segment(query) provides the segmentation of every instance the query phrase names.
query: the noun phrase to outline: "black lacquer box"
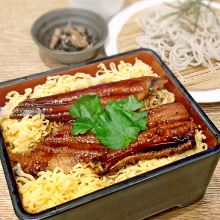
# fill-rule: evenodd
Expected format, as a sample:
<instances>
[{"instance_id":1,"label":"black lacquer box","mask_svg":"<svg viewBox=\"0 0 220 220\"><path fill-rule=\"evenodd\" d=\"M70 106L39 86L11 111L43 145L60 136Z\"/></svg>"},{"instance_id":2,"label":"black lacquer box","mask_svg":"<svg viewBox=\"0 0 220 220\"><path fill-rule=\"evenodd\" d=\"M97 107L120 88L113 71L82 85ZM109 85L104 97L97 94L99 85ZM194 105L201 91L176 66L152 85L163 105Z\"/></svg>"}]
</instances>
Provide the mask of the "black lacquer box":
<instances>
[{"instance_id":1,"label":"black lacquer box","mask_svg":"<svg viewBox=\"0 0 220 220\"><path fill-rule=\"evenodd\" d=\"M110 63L114 62L116 66L122 61L134 64L136 58L151 66L154 72L167 79L166 88L171 92L175 94L176 101L184 104L186 108L195 122L200 125L203 132L207 137L205 141L208 145L208 150L202 152L185 158L140 175L134 177L111 186L102 189L79 198L36 214L27 213L23 208L5 145L2 134L0 132L0 155L14 210L18 218L23 219L51 219L55 220L59 219L96 220L117 220L115 219L132 220L143 219L172 208L177 207L183 207L196 202L203 197L219 159L220 153L220 134L218 130L183 86L160 58L154 51L147 49L141 49L95 60L88 61L58 69L0 83L0 95L1 93L0 107L4 106L6 101L5 97L8 92L13 91L17 91L23 95L25 88L33 88L37 85L45 83L47 76L52 75L73 75L80 72L91 74L93 77L98 70L98 65L103 62L108 69Z\"/></svg>"}]
</instances>

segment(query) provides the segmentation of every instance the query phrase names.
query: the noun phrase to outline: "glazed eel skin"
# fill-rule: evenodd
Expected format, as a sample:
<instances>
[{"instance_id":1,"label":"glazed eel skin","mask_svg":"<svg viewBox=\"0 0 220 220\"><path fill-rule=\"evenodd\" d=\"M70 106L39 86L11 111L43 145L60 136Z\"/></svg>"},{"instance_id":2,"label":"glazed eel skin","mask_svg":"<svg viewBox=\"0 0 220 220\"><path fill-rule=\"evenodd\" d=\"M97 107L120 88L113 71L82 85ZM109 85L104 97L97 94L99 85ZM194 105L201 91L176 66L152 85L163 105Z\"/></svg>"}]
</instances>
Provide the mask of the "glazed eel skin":
<instances>
[{"instance_id":1,"label":"glazed eel skin","mask_svg":"<svg viewBox=\"0 0 220 220\"><path fill-rule=\"evenodd\" d=\"M150 110L147 116L148 121L147 125L149 129L138 134L137 140L131 143L124 150L112 150L101 144L99 140L90 131L83 135L71 136L71 129L74 122L72 121L67 122L58 132L52 135L37 145L35 149L20 153L14 153L7 151L11 160L17 163L20 163L23 170L28 173L35 175L40 171L52 170L57 166L62 168L66 174L69 172L75 164L82 162L86 162L86 163L95 161L101 164L103 169L97 172L99 175L114 172L129 163L134 163L140 159L159 158L165 156L170 156L176 153L181 153L187 150L194 148L195 144L194 136L197 126L194 122L190 121L190 115L182 104L178 103L174 103L170 104L166 104Z\"/></svg>"},{"instance_id":2,"label":"glazed eel skin","mask_svg":"<svg viewBox=\"0 0 220 220\"><path fill-rule=\"evenodd\" d=\"M14 108L12 113L10 116L11 119L20 119L27 115L30 117L40 114L44 114L45 118L51 121L68 121L73 118L69 115L69 107L74 104L76 100L80 97L85 94L92 94L96 93L100 96L100 100L103 105L107 104L110 100L124 99L134 94L138 100L141 101L151 93L159 88L163 88L167 80L161 77L147 76L143 76L143 77L102 84L82 89L60 94L38 98L27 99L22 102L16 107Z\"/></svg>"}]
</instances>

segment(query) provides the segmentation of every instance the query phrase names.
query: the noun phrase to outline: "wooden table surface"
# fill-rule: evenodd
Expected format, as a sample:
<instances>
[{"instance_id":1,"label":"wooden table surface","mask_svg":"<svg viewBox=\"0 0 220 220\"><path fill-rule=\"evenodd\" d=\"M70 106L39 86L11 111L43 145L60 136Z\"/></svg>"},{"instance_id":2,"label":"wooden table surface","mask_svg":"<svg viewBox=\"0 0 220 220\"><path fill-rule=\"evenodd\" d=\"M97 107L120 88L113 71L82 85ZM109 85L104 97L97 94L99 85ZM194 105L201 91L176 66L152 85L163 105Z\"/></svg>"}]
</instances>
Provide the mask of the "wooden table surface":
<instances>
[{"instance_id":1,"label":"wooden table surface","mask_svg":"<svg viewBox=\"0 0 220 220\"><path fill-rule=\"evenodd\" d=\"M69 3L68 0L40 0L36 1L24 0L0 0L0 6L1 10L0 17L0 82L6 81L12 79L58 68L65 66L51 59L40 49L36 46L31 37L30 30L33 23L36 19L44 13L53 9L69 7ZM219 215L220 209L220 164L218 164L205 195L201 200L194 204L184 208L159 215L154 218L156 219L173 219L177 220L202 219L220 219ZM9 220L17 219L13 209L3 171L2 167L0 162L0 219ZM201 104L201 107L210 118L219 130L220 128L220 103L216 103L214 104ZM139 0L125 0L125 6L127 6L138 1ZM105 56L104 48L97 57Z\"/></svg>"}]
</instances>

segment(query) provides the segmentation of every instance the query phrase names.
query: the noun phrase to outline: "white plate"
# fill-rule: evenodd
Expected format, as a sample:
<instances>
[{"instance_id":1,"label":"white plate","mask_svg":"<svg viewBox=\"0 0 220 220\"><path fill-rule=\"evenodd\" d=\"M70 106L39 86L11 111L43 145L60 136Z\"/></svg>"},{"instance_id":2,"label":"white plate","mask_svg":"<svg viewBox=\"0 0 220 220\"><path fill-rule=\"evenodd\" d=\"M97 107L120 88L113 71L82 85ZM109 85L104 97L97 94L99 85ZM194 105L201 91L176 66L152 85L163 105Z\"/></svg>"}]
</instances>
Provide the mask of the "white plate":
<instances>
[{"instance_id":1,"label":"white plate","mask_svg":"<svg viewBox=\"0 0 220 220\"><path fill-rule=\"evenodd\" d=\"M111 19L108 25L109 29L109 35L105 43L105 47L106 53L108 56L113 55L118 53L117 46L117 37L121 30L123 26L129 18L138 12L144 9L158 4L162 4L165 0L155 0L153 1L147 0L145 1L141 1L131 5L127 7L120 12ZM220 102L220 89L215 89L217 90L197 91L189 91L189 92L195 100L199 103L207 103ZM213 2L211 5L216 8L219 8L220 6L219 4ZM171 2L174 0L166 0L166 2Z\"/></svg>"}]
</instances>

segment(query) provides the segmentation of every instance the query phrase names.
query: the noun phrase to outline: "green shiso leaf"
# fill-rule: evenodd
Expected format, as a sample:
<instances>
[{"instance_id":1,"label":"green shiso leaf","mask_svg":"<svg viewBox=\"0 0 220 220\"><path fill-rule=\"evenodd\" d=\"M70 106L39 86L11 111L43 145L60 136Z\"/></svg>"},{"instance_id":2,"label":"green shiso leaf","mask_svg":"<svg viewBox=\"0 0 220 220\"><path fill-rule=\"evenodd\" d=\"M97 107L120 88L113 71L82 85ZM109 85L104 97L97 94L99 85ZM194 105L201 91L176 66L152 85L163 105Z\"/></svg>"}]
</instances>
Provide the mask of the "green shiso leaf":
<instances>
[{"instance_id":1,"label":"green shiso leaf","mask_svg":"<svg viewBox=\"0 0 220 220\"><path fill-rule=\"evenodd\" d=\"M70 106L69 110L71 117L77 118L74 123L71 133L72 135L83 134L90 130L101 142L104 145L111 149L123 149L127 146L132 142L136 140L138 133L142 130L147 130L148 128L146 126L147 122L146 118L148 111L134 112L142 107L143 107L143 103L138 101L135 96L131 96L123 100L112 101L108 102L104 109L100 101L100 97L96 94L92 95L84 95L77 100L75 105Z\"/></svg>"}]
</instances>

